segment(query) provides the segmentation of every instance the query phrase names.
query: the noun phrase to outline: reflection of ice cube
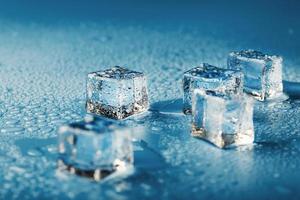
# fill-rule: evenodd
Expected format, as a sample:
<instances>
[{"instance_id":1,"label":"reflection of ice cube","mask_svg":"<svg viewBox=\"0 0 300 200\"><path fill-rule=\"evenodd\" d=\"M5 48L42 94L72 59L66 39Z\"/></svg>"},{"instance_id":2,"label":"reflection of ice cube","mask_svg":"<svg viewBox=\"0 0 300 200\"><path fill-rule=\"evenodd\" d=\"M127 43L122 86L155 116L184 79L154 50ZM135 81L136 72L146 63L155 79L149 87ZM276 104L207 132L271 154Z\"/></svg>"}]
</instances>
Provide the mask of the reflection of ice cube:
<instances>
[{"instance_id":1,"label":"reflection of ice cube","mask_svg":"<svg viewBox=\"0 0 300 200\"><path fill-rule=\"evenodd\" d=\"M139 72L131 71L127 69L119 67L114 67L105 71L95 72L88 74L87 83L87 110L88 112L116 119L122 119L134 114L139 113L148 109L148 99L146 78L143 74Z\"/></svg>"},{"instance_id":2,"label":"reflection of ice cube","mask_svg":"<svg viewBox=\"0 0 300 200\"><path fill-rule=\"evenodd\" d=\"M243 145L252 143L254 139L253 118L252 120L253 112L253 104L252 99L243 94L230 96L223 95L219 95L209 91L205 91L201 89L196 89L194 93L192 109L193 109L192 134L193 136L202 138L207 140L219 147L223 148L233 146Z\"/></svg>"},{"instance_id":3,"label":"reflection of ice cube","mask_svg":"<svg viewBox=\"0 0 300 200\"><path fill-rule=\"evenodd\" d=\"M192 69L184 73L183 82L184 97L183 100L183 112L187 114L191 114L191 99L194 89L200 88L201 89L215 91L216 93L229 95L232 94L237 94L242 92L243 84L243 74L236 70L231 70L218 68L205 63L200 66Z\"/></svg>"},{"instance_id":4,"label":"reflection of ice cube","mask_svg":"<svg viewBox=\"0 0 300 200\"><path fill-rule=\"evenodd\" d=\"M99 180L102 178L117 170L126 166L130 166L133 161L133 151L130 132L124 125L120 124L115 121L111 120L96 118L89 116L84 121L71 124L61 127L59 133L59 167L68 170L73 173L90 177Z\"/></svg>"},{"instance_id":5,"label":"reflection of ice cube","mask_svg":"<svg viewBox=\"0 0 300 200\"><path fill-rule=\"evenodd\" d=\"M243 71L245 79L244 80L244 88L246 92L252 95L257 99L262 101L266 99L271 99L282 95L283 86L282 85L282 58L278 56L272 56L266 55L260 52L252 50L244 50L246 51L234 52L230 53L228 59L228 69L239 69Z\"/></svg>"}]
</instances>

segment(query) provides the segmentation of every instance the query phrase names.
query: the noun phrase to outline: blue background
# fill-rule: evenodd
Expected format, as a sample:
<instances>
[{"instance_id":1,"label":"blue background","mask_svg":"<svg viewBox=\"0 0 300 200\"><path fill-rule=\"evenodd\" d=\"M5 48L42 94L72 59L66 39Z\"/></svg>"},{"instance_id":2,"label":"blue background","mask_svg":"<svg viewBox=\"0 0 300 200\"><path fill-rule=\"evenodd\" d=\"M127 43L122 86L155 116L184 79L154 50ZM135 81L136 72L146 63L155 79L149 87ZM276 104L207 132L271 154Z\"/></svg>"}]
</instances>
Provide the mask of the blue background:
<instances>
[{"instance_id":1,"label":"blue background","mask_svg":"<svg viewBox=\"0 0 300 200\"><path fill-rule=\"evenodd\" d=\"M115 199L254 199L299 199L300 168L300 117L299 85L300 79L300 41L299 37L300 29L299 11L300 5L297 1L219 1L215 0L209 1L139 1L135 0L127 1L39 1L35 0L23 1L0 1L0 195L0 199L98 199L102 198ZM104 69L116 65L122 65L132 69L144 72L148 77L148 84L152 110L131 120L136 130L134 134L138 141L135 146L135 172L129 176L118 177L99 183L60 172L56 170L57 147L57 129L60 125L82 119L85 114L85 79L88 72ZM284 56L283 74L285 92L292 96L289 100L276 104L266 103L256 104L254 118L256 143L252 146L229 150L220 150L205 142L190 137L190 118L181 114L181 79L184 71L205 62L222 67L226 66L226 58L230 51L250 48Z\"/></svg>"}]
</instances>

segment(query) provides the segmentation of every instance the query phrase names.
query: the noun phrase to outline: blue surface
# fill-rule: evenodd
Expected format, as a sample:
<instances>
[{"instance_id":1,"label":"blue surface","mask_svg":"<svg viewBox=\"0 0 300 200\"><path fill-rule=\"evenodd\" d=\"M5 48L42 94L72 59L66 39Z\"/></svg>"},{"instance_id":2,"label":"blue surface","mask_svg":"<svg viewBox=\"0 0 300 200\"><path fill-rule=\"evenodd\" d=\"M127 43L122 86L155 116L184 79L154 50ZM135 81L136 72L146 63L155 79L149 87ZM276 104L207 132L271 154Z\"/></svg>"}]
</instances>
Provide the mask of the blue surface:
<instances>
[{"instance_id":1,"label":"blue surface","mask_svg":"<svg viewBox=\"0 0 300 200\"><path fill-rule=\"evenodd\" d=\"M199 199L203 198L218 199L299 199L300 168L300 117L299 85L300 79L300 39L299 3L291 1L251 1L246 2L230 1L191 1L174 3L170 1L160 2L117 1L95 2L65 2L47 1L43 3L31 0L27 3L15 0L7 2L1 1L0 14L0 158L0 199L7 199L152 199ZM136 128L135 172L131 176L116 177L100 183L56 171L57 146L57 128L62 124L79 120L85 115L85 79L88 72L104 69L114 65L123 65L135 70L144 72L148 75L151 111L130 120ZM183 72L203 62L219 66L225 66L228 53L233 50L249 49L250 47L264 52L282 55L284 59L284 90L293 97L287 101L276 104L256 104L254 118L256 141L254 146L225 151L218 149L208 143L190 137L190 118L181 114L182 98L181 81Z\"/></svg>"}]
</instances>

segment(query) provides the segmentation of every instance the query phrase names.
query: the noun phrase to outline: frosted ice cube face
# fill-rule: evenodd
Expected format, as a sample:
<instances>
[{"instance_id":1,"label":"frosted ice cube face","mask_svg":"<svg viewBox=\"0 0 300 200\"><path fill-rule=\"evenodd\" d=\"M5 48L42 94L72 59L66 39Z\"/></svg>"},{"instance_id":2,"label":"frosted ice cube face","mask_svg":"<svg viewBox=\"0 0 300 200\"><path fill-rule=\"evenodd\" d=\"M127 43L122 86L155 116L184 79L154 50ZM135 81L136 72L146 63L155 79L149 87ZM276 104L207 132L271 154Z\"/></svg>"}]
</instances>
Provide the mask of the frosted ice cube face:
<instances>
[{"instance_id":1,"label":"frosted ice cube face","mask_svg":"<svg viewBox=\"0 0 300 200\"><path fill-rule=\"evenodd\" d=\"M129 129L116 121L89 116L83 121L63 126L59 129L59 169L66 170L78 175L85 176L98 180L103 178L117 170L122 170L133 163L133 149L131 141L131 134Z\"/></svg>"},{"instance_id":2,"label":"frosted ice cube face","mask_svg":"<svg viewBox=\"0 0 300 200\"><path fill-rule=\"evenodd\" d=\"M244 50L246 51L234 52L230 53L228 59L228 69L239 69L243 71L245 77L244 80L244 91L252 95L258 100L263 101L266 99L272 99L282 95L283 88L282 81L282 58L278 56L272 56L266 55L260 52L252 50Z\"/></svg>"},{"instance_id":3,"label":"frosted ice cube face","mask_svg":"<svg viewBox=\"0 0 300 200\"><path fill-rule=\"evenodd\" d=\"M236 146L249 144L253 143L254 139L253 116L253 104L252 99L246 96L245 94L229 96L223 95L219 95L213 92L196 89L193 98L192 134L192 136L207 140L208 141L221 148L233 147Z\"/></svg>"},{"instance_id":4,"label":"frosted ice cube face","mask_svg":"<svg viewBox=\"0 0 300 200\"><path fill-rule=\"evenodd\" d=\"M88 74L87 83L87 102L86 104L87 112L96 114L111 118L118 119L122 119L130 116L144 111L148 109L149 105L148 98L146 77L142 73L133 71L118 66L104 71L95 72Z\"/></svg>"},{"instance_id":5,"label":"frosted ice cube face","mask_svg":"<svg viewBox=\"0 0 300 200\"><path fill-rule=\"evenodd\" d=\"M240 71L236 70L223 69L205 63L200 66L192 69L184 73L183 82L183 89L184 93L183 102L183 112L186 114L191 114L192 100L193 91L198 88L199 89L215 91L216 93L229 95L242 93L243 87L243 75Z\"/></svg>"}]
</instances>

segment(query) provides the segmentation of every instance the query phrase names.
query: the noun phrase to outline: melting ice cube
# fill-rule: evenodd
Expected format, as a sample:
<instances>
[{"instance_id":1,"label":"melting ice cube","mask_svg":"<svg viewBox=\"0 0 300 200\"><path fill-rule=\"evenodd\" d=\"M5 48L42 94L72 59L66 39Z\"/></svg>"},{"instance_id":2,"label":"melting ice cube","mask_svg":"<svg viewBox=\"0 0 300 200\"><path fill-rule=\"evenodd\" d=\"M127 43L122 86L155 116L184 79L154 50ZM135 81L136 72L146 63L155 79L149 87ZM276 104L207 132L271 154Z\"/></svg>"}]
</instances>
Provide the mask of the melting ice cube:
<instances>
[{"instance_id":1,"label":"melting ice cube","mask_svg":"<svg viewBox=\"0 0 300 200\"><path fill-rule=\"evenodd\" d=\"M279 56L272 56L264 54L258 51L250 50L244 50L246 51L234 52L230 53L228 59L228 69L239 69L243 71L245 79L244 80L244 91L252 95L258 100L263 101L266 99L271 99L279 97L283 95L282 74L282 61L283 59Z\"/></svg>"},{"instance_id":2,"label":"melting ice cube","mask_svg":"<svg viewBox=\"0 0 300 200\"><path fill-rule=\"evenodd\" d=\"M196 89L193 98L192 132L192 136L198 137L206 140L214 144L219 147L223 148L254 143L253 115L253 103L252 98L250 98L245 94L236 95L230 96L219 94L201 89Z\"/></svg>"},{"instance_id":3,"label":"melting ice cube","mask_svg":"<svg viewBox=\"0 0 300 200\"><path fill-rule=\"evenodd\" d=\"M126 126L117 122L117 121L88 116L84 121L78 122L63 126L59 129L59 159L58 163L60 169L68 170L72 173L93 178L94 180L99 180L116 171L124 169L133 163L133 148L132 146L130 129L126 128Z\"/></svg>"},{"instance_id":4,"label":"melting ice cube","mask_svg":"<svg viewBox=\"0 0 300 200\"><path fill-rule=\"evenodd\" d=\"M142 73L133 71L118 66L103 71L95 72L88 74L87 83L87 100L86 107L88 112L107 117L117 119L122 119L130 116L144 111L148 109L149 105L148 98L146 77Z\"/></svg>"},{"instance_id":5,"label":"melting ice cube","mask_svg":"<svg viewBox=\"0 0 300 200\"><path fill-rule=\"evenodd\" d=\"M192 69L184 73L183 82L184 97L183 98L183 111L186 115L191 113L192 95L194 90L198 88L199 89L214 91L217 93L229 95L242 93L243 87L243 75L240 71L236 70L223 69L205 63L200 66Z\"/></svg>"}]
</instances>

